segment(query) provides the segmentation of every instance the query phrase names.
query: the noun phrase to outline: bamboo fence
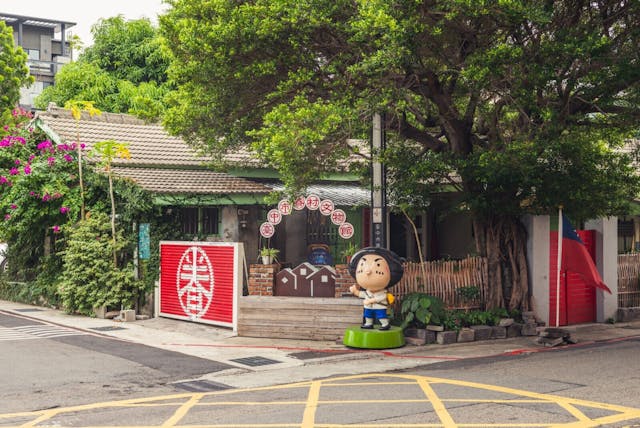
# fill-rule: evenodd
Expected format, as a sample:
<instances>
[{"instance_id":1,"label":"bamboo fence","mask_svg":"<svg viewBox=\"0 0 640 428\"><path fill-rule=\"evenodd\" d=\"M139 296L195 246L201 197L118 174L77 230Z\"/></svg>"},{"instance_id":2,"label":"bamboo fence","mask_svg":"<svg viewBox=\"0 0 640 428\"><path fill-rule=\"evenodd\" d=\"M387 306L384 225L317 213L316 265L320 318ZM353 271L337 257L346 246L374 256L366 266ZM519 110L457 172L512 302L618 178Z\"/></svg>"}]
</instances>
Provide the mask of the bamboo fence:
<instances>
[{"instance_id":1,"label":"bamboo fence","mask_svg":"<svg viewBox=\"0 0 640 428\"><path fill-rule=\"evenodd\" d=\"M617 266L618 274L618 307L623 308L640 307L640 253L633 253L631 254L622 254L618 255L618 262Z\"/></svg>"},{"instance_id":2,"label":"bamboo fence","mask_svg":"<svg viewBox=\"0 0 640 428\"><path fill-rule=\"evenodd\" d=\"M404 266L405 270L402 280L389 290L396 298L396 302L400 302L405 295L414 292L420 292L435 296L443 300L446 306L450 308L471 308L484 309L485 297L487 293L487 264L485 258L477 257L470 257L462 260L443 260L427 262L423 262L425 274L424 275L419 263L407 262ZM479 291L479 297L470 301L464 298L459 290L465 287L477 287Z\"/></svg>"}]
</instances>

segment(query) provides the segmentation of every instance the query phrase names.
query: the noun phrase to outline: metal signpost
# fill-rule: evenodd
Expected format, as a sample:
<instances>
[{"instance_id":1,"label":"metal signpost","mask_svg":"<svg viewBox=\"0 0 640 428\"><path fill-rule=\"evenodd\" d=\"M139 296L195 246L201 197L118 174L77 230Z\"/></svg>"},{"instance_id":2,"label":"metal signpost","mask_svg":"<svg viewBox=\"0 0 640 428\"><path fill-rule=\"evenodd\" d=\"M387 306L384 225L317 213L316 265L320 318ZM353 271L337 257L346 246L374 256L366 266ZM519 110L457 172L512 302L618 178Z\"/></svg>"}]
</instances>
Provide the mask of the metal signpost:
<instances>
[{"instance_id":1,"label":"metal signpost","mask_svg":"<svg viewBox=\"0 0 640 428\"><path fill-rule=\"evenodd\" d=\"M372 142L372 154L373 158L372 165L372 191L371 189L372 201L371 221L372 227L372 244L377 247L387 248L386 235L386 187L385 166L378 160L381 152L385 149L386 143L382 125L382 116L376 112L373 117Z\"/></svg>"}]
</instances>

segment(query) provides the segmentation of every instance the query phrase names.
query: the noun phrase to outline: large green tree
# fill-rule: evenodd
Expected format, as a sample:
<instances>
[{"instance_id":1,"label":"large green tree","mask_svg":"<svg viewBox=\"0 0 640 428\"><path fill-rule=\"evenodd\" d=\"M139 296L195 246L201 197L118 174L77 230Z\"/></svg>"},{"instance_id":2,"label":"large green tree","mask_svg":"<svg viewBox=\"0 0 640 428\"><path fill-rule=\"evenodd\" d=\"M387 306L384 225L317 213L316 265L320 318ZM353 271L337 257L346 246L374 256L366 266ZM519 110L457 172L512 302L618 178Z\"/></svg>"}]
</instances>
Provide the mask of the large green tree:
<instances>
[{"instance_id":1,"label":"large green tree","mask_svg":"<svg viewBox=\"0 0 640 428\"><path fill-rule=\"evenodd\" d=\"M170 75L177 85L164 121L170 129L217 157L248 144L280 172L289 189L301 188L349 154L351 138L368 138L372 113L383 112L390 148L386 155L397 198L410 202L416 193L424 204L436 192L458 190L460 205L472 212L477 249L489 259L490 306L528 307L525 231L519 219L526 213L553 213L560 204L577 219L621 213L637 193L638 181L629 157L618 151L638 127L640 70L640 2L625 0L234 0L168 0L172 7L161 19L161 31L173 56Z\"/></svg>"},{"instance_id":2,"label":"large green tree","mask_svg":"<svg viewBox=\"0 0 640 428\"><path fill-rule=\"evenodd\" d=\"M36 100L36 106L44 110L50 101L63 106L69 101L92 101L96 107L103 111L133 114L144 119L156 119L162 114L163 106L162 99L169 90L167 79L168 56L162 52L158 31L148 19L126 21L121 15L99 20L92 28L94 44L83 51L76 62L65 65L56 76L55 84L46 88Z\"/></svg>"},{"instance_id":3,"label":"large green tree","mask_svg":"<svg viewBox=\"0 0 640 428\"><path fill-rule=\"evenodd\" d=\"M12 28L7 26L4 21L0 21L0 118L3 118L3 123L9 119L5 116L17 106L20 98L20 87L29 86L33 81L33 77L29 76L29 71L27 65L27 56L21 47L15 45L14 41Z\"/></svg>"}]
</instances>

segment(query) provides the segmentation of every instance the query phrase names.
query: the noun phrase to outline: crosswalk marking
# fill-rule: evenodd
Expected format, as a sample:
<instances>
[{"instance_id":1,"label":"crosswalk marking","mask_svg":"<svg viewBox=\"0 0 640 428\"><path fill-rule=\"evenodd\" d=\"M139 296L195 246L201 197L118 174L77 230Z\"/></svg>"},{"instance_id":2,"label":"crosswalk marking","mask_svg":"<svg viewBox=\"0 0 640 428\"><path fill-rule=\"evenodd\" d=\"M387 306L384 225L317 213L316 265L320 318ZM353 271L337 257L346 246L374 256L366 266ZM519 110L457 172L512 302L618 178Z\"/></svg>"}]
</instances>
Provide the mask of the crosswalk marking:
<instances>
[{"instance_id":1,"label":"crosswalk marking","mask_svg":"<svg viewBox=\"0 0 640 428\"><path fill-rule=\"evenodd\" d=\"M50 325L26 325L24 326L13 327L9 328L0 326L0 341L5 341L28 340L47 338L53 338L69 336L82 335L86 334L84 332L68 328Z\"/></svg>"}]
</instances>

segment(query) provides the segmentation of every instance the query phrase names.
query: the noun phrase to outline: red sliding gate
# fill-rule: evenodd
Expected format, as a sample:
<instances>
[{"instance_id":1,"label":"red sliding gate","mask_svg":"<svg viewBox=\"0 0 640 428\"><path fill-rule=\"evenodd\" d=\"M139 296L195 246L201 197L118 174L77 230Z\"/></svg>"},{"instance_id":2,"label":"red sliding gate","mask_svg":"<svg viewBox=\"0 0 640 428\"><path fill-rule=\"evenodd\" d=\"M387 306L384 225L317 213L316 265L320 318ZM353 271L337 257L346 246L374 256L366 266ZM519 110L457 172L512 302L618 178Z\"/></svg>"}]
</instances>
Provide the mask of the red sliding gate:
<instances>
[{"instance_id":1,"label":"red sliding gate","mask_svg":"<svg viewBox=\"0 0 640 428\"><path fill-rule=\"evenodd\" d=\"M560 279L560 295L559 326L593 322L596 322L596 291L594 287L587 285L579 274L562 269ZM557 284L558 232L552 230L550 238L549 299L549 326L556 326ZM595 261L595 240L596 232L592 230L581 230L576 232L585 245L589 254Z\"/></svg>"}]
</instances>

